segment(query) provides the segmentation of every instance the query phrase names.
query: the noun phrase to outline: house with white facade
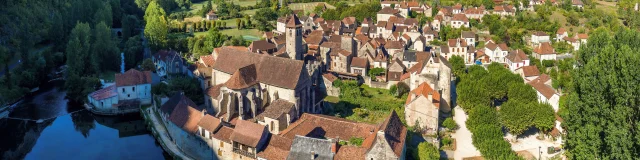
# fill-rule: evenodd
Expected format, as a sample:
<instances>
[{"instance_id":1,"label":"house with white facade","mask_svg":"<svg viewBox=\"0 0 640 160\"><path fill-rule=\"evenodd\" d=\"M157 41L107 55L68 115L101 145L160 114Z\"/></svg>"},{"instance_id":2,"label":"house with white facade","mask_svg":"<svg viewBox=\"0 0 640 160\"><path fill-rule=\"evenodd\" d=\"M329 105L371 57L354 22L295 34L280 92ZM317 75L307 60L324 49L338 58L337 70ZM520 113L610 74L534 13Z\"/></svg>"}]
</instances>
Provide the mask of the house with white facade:
<instances>
[{"instance_id":1,"label":"house with white facade","mask_svg":"<svg viewBox=\"0 0 640 160\"><path fill-rule=\"evenodd\" d=\"M475 44L477 40L476 39L476 34L472 31L462 31L461 34L461 38L465 40L467 45L473 46L475 47L476 45Z\"/></svg>"},{"instance_id":2,"label":"house with white facade","mask_svg":"<svg viewBox=\"0 0 640 160\"><path fill-rule=\"evenodd\" d=\"M531 42L533 46L535 46L541 43L548 42L550 42L550 36L544 32L540 31L535 31L531 36Z\"/></svg>"},{"instance_id":3,"label":"house with white facade","mask_svg":"<svg viewBox=\"0 0 640 160\"><path fill-rule=\"evenodd\" d=\"M452 28L460 28L464 27L469 28L470 26L468 18L463 14L455 14L451 20L450 24Z\"/></svg>"},{"instance_id":4,"label":"house with white facade","mask_svg":"<svg viewBox=\"0 0 640 160\"><path fill-rule=\"evenodd\" d=\"M486 55L489 57L490 61L491 62L506 63L506 57L508 54L509 49L505 43L497 44L493 43L493 41L490 41L485 44L484 53Z\"/></svg>"},{"instance_id":5,"label":"house with white facade","mask_svg":"<svg viewBox=\"0 0 640 160\"><path fill-rule=\"evenodd\" d=\"M179 74L183 73L183 69L185 64L183 59L177 52L172 50L171 51L163 50L159 51L159 52L152 56L152 59L155 65L158 76L163 77L167 76L169 74Z\"/></svg>"},{"instance_id":6,"label":"house with white facade","mask_svg":"<svg viewBox=\"0 0 640 160\"><path fill-rule=\"evenodd\" d=\"M554 48L551 46L550 42L543 42L534 48L532 55L537 59L541 60L539 61L548 60L556 60L557 55Z\"/></svg>"},{"instance_id":7,"label":"house with white facade","mask_svg":"<svg viewBox=\"0 0 640 160\"><path fill-rule=\"evenodd\" d=\"M568 32L563 28L559 28L556 33L556 41L561 41L566 37L568 37Z\"/></svg>"},{"instance_id":8,"label":"house with white facade","mask_svg":"<svg viewBox=\"0 0 640 160\"><path fill-rule=\"evenodd\" d=\"M150 71L141 72L133 69L121 74L116 72L115 76L115 85L112 85L91 93L87 96L89 105L96 110L116 110L121 107L128 107L133 106L137 107L141 105L151 104L151 89L152 77Z\"/></svg>"},{"instance_id":9,"label":"house with white facade","mask_svg":"<svg viewBox=\"0 0 640 160\"><path fill-rule=\"evenodd\" d=\"M528 83L530 85L537 91L538 99L539 103L548 103L553 107L554 111L558 112L559 106L559 100L560 96L550 85L550 81L552 80L547 77L549 76L541 76Z\"/></svg>"},{"instance_id":10,"label":"house with white facade","mask_svg":"<svg viewBox=\"0 0 640 160\"><path fill-rule=\"evenodd\" d=\"M507 65L508 65L510 70L513 71L514 71L519 68L530 65L530 60L528 57L522 50L518 49L519 50L514 50L509 52L506 58L507 58Z\"/></svg>"}]
</instances>

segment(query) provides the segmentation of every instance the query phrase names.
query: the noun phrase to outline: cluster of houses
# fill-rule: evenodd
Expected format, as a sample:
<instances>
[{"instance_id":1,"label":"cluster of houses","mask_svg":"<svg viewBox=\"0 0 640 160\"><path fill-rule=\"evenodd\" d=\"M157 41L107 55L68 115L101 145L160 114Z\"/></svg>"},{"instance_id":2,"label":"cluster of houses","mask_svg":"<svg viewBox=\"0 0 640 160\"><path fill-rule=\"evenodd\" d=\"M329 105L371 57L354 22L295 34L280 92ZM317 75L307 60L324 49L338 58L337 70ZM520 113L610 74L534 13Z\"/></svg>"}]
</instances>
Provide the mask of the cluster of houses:
<instances>
[{"instance_id":1,"label":"cluster of houses","mask_svg":"<svg viewBox=\"0 0 640 160\"><path fill-rule=\"evenodd\" d=\"M497 5L491 13L482 6L466 8L459 4L436 8L416 2L383 1L375 21L370 18L358 19L349 16L341 20L326 20L315 14L305 16L291 15L279 18L273 31L264 33L264 40L253 41L248 47L230 46L215 48L211 54L200 57L194 65L188 65L176 51L161 51L152 57L160 76L179 73L198 78L204 93L205 104L198 105L183 95L179 94L163 99L159 109L160 114L170 133L179 147L199 151L189 155L198 159L304 159L404 159L406 130L399 118L405 118L409 126L420 125L424 134L438 134L440 112L451 112L451 65L448 60L455 55L461 57L466 65L485 65L496 62L521 75L525 81L537 90L540 101L550 103L557 112L559 95L551 86L551 80L548 75L540 74L536 67L532 66L528 55L524 51L511 49L504 43L499 43L469 31L462 32L459 38L445 40L443 45L435 46L430 43L438 38L441 26L450 26L454 28L470 27L469 19L481 19L485 14L514 15L516 10L510 5ZM340 90L332 84L338 79L353 80L378 88L389 88L400 83L406 84L410 90L405 106L405 117L399 117L394 111L383 123L376 125L354 122L321 114L325 109L323 102L324 96L339 96ZM556 60L556 53L552 46L552 38L544 32L533 32L528 41L533 49L532 57L542 60ZM578 34L571 39L564 29L559 29L554 42L566 41L577 48L586 42L586 34ZM412 12L435 18L421 26L415 18L408 18ZM361 146L339 145L354 138L364 140ZM381 68L384 72L378 75L368 74L373 68ZM530 4L539 5L540 0L531 0ZM437 14L432 15L434 8Z\"/></svg>"}]
</instances>

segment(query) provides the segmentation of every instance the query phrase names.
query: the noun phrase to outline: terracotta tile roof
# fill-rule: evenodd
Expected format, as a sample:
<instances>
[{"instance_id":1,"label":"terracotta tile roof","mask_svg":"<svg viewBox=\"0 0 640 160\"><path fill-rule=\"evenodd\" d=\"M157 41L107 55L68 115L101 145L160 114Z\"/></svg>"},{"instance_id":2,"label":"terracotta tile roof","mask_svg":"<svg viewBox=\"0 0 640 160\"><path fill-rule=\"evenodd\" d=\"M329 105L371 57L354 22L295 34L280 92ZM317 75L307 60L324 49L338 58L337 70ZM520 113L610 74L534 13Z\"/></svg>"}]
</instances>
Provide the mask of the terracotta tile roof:
<instances>
[{"instance_id":1,"label":"terracotta tile roof","mask_svg":"<svg viewBox=\"0 0 640 160\"><path fill-rule=\"evenodd\" d=\"M296 105L284 99L279 99L272 102L267 106L263 112L256 116L256 119L263 121L264 121L264 117L267 117L273 119L277 119L286 114Z\"/></svg>"},{"instance_id":2,"label":"terracotta tile roof","mask_svg":"<svg viewBox=\"0 0 640 160\"><path fill-rule=\"evenodd\" d=\"M458 3L454 5L453 8L453 9L460 10L462 9L462 5L459 3Z\"/></svg>"},{"instance_id":3,"label":"terracotta tile roof","mask_svg":"<svg viewBox=\"0 0 640 160\"><path fill-rule=\"evenodd\" d=\"M351 67L366 68L367 64L369 64L368 59L366 58L356 57L354 57L352 58Z\"/></svg>"},{"instance_id":4,"label":"terracotta tile roof","mask_svg":"<svg viewBox=\"0 0 640 160\"><path fill-rule=\"evenodd\" d=\"M179 95L181 97L177 104L175 104L171 113L168 118L170 122L174 123L177 126L189 133L195 133L197 130L197 125L203 116L204 112L190 99L183 95ZM162 107L165 108L164 104Z\"/></svg>"},{"instance_id":5,"label":"terracotta tile roof","mask_svg":"<svg viewBox=\"0 0 640 160\"><path fill-rule=\"evenodd\" d=\"M457 44L461 44L458 46L462 47L465 47L469 45L466 44L466 40L460 39L449 39L448 42L448 46L451 47L456 47L459 45Z\"/></svg>"},{"instance_id":6,"label":"terracotta tile roof","mask_svg":"<svg viewBox=\"0 0 640 160\"><path fill-rule=\"evenodd\" d=\"M568 37L564 37L563 40L574 43L578 41L577 40L573 38L566 36Z\"/></svg>"},{"instance_id":7,"label":"terracotta tile roof","mask_svg":"<svg viewBox=\"0 0 640 160\"><path fill-rule=\"evenodd\" d=\"M461 37L464 38L474 38L475 40L476 34L474 32L470 31L462 31L461 33Z\"/></svg>"},{"instance_id":8,"label":"terracotta tile roof","mask_svg":"<svg viewBox=\"0 0 640 160\"><path fill-rule=\"evenodd\" d=\"M404 24L407 25L411 25L409 26L414 25L418 25L419 22L418 21L416 18L407 18L404 20Z\"/></svg>"},{"instance_id":9,"label":"terracotta tile roof","mask_svg":"<svg viewBox=\"0 0 640 160\"><path fill-rule=\"evenodd\" d=\"M377 14L394 14L399 13L399 10L390 8L391 7L385 7L381 9Z\"/></svg>"},{"instance_id":10,"label":"terracotta tile roof","mask_svg":"<svg viewBox=\"0 0 640 160\"><path fill-rule=\"evenodd\" d=\"M557 30L557 34L562 34L566 33L566 30L564 28L560 28Z\"/></svg>"},{"instance_id":11,"label":"terracotta tile roof","mask_svg":"<svg viewBox=\"0 0 640 160\"><path fill-rule=\"evenodd\" d=\"M243 89L249 87L258 83L257 78L256 68L254 64L251 64L244 67L240 68L225 82L225 86L230 89Z\"/></svg>"},{"instance_id":12,"label":"terracotta tile roof","mask_svg":"<svg viewBox=\"0 0 640 160\"><path fill-rule=\"evenodd\" d=\"M374 125L364 123L360 123L339 118L331 116L303 113L301 117L297 121L292 124L286 129L279 134L284 137L289 139L293 139L297 135L310 137L317 138L333 138L348 139L352 137L363 138L375 133L377 127Z\"/></svg>"},{"instance_id":13,"label":"terracotta tile roof","mask_svg":"<svg viewBox=\"0 0 640 160\"><path fill-rule=\"evenodd\" d=\"M550 80L551 80L550 76L546 74L542 74L537 78L540 82L544 83Z\"/></svg>"},{"instance_id":14,"label":"terracotta tile roof","mask_svg":"<svg viewBox=\"0 0 640 160\"><path fill-rule=\"evenodd\" d=\"M514 50L509 52L506 58L510 60L510 61L514 63L523 62L525 60L529 60L528 56L521 50L519 48L518 50Z\"/></svg>"},{"instance_id":15,"label":"terracotta tile roof","mask_svg":"<svg viewBox=\"0 0 640 160\"><path fill-rule=\"evenodd\" d=\"M548 99L549 99L556 93L554 89L546 85L538 79L535 80L528 83L530 85L544 96Z\"/></svg>"},{"instance_id":16,"label":"terracotta tile roof","mask_svg":"<svg viewBox=\"0 0 640 160\"><path fill-rule=\"evenodd\" d=\"M224 87L224 84L219 84L217 85L216 85L212 87L206 89L205 91L208 96L212 98L217 99L220 94L220 90L223 85Z\"/></svg>"},{"instance_id":17,"label":"terracotta tile roof","mask_svg":"<svg viewBox=\"0 0 640 160\"><path fill-rule=\"evenodd\" d=\"M256 53L258 53L258 51L263 51L274 50L276 49L276 45L272 43L270 43L266 40L257 40L259 41L254 41L250 44L249 48L251 48L251 52Z\"/></svg>"},{"instance_id":18,"label":"terracotta tile roof","mask_svg":"<svg viewBox=\"0 0 640 160\"><path fill-rule=\"evenodd\" d=\"M538 47L534 48L534 52L541 55L551 54L555 54L555 52L553 48L549 42L542 42Z\"/></svg>"},{"instance_id":19,"label":"terracotta tile roof","mask_svg":"<svg viewBox=\"0 0 640 160\"><path fill-rule=\"evenodd\" d=\"M524 76L527 77L535 76L539 76L540 74L540 73L537 67L535 66L523 66L522 68Z\"/></svg>"},{"instance_id":20,"label":"terracotta tile roof","mask_svg":"<svg viewBox=\"0 0 640 160\"><path fill-rule=\"evenodd\" d=\"M407 40L411 40L411 37L407 34L406 33L402 35L403 38Z\"/></svg>"},{"instance_id":21,"label":"terracotta tile roof","mask_svg":"<svg viewBox=\"0 0 640 160\"><path fill-rule=\"evenodd\" d=\"M497 45L499 46L498 47L503 51L508 51L509 49L507 45L505 44L507 43L501 43Z\"/></svg>"},{"instance_id":22,"label":"terracotta tile roof","mask_svg":"<svg viewBox=\"0 0 640 160\"><path fill-rule=\"evenodd\" d=\"M273 38L274 34L273 36L273 32L269 31L264 33L266 39L269 39Z\"/></svg>"},{"instance_id":23,"label":"terracotta tile roof","mask_svg":"<svg viewBox=\"0 0 640 160\"><path fill-rule=\"evenodd\" d=\"M572 0L572 5L583 5L583 2L580 0Z\"/></svg>"},{"instance_id":24,"label":"terracotta tile roof","mask_svg":"<svg viewBox=\"0 0 640 160\"><path fill-rule=\"evenodd\" d=\"M341 146L338 151L334 157L335 160L350 160L365 159L366 157L367 148L352 146Z\"/></svg>"},{"instance_id":25,"label":"terracotta tile roof","mask_svg":"<svg viewBox=\"0 0 640 160\"><path fill-rule=\"evenodd\" d=\"M201 58L202 60L203 61L205 65L210 67L214 65L215 61L214 57L212 56L214 55L207 55L205 56L200 56L200 60Z\"/></svg>"},{"instance_id":26,"label":"terracotta tile roof","mask_svg":"<svg viewBox=\"0 0 640 160\"><path fill-rule=\"evenodd\" d=\"M588 39L589 36L586 34L577 34L578 39Z\"/></svg>"},{"instance_id":27,"label":"terracotta tile roof","mask_svg":"<svg viewBox=\"0 0 640 160\"><path fill-rule=\"evenodd\" d=\"M301 27L301 24L297 15L296 14L292 14L291 18L288 18L288 20L286 24L286 27L289 28Z\"/></svg>"},{"instance_id":28,"label":"terracotta tile roof","mask_svg":"<svg viewBox=\"0 0 640 160\"><path fill-rule=\"evenodd\" d=\"M127 86L143 84L149 84L152 82L151 73L150 71L143 71L143 72L133 69L131 69L126 72L122 74L118 73L115 74L115 82L117 87L123 86Z\"/></svg>"},{"instance_id":29,"label":"terracotta tile roof","mask_svg":"<svg viewBox=\"0 0 640 160\"><path fill-rule=\"evenodd\" d=\"M254 64L256 69L257 79L260 83L264 83L289 89L295 89L300 81L305 81L305 76L300 76L303 72L303 62L295 60L275 57L273 56L257 54L251 53L247 51L237 51L233 50L229 51L222 50L218 57L218 59L214 66L214 70L220 71L229 74L236 72L239 68Z\"/></svg>"},{"instance_id":30,"label":"terracotta tile roof","mask_svg":"<svg viewBox=\"0 0 640 160\"><path fill-rule=\"evenodd\" d=\"M287 159L288 154L292 144L292 140L283 137L278 135L272 135L269 140L264 150L260 151L257 155L258 157L271 160L283 160Z\"/></svg>"},{"instance_id":31,"label":"terracotta tile roof","mask_svg":"<svg viewBox=\"0 0 640 160\"><path fill-rule=\"evenodd\" d=\"M533 35L540 36L550 36L546 33L541 31L537 31L533 33Z\"/></svg>"},{"instance_id":32,"label":"terracotta tile roof","mask_svg":"<svg viewBox=\"0 0 640 160\"><path fill-rule=\"evenodd\" d=\"M452 21L458 21L469 22L468 18L463 14L455 14L452 19Z\"/></svg>"},{"instance_id":33,"label":"terracotta tile roof","mask_svg":"<svg viewBox=\"0 0 640 160\"><path fill-rule=\"evenodd\" d=\"M227 143L232 143L230 138L234 130L232 128L225 126L221 126L220 129L213 134L212 137L214 137L214 138Z\"/></svg>"},{"instance_id":34,"label":"terracotta tile roof","mask_svg":"<svg viewBox=\"0 0 640 160\"><path fill-rule=\"evenodd\" d=\"M440 98L440 94L429 85L428 83L424 82L423 83L419 85L416 89L412 90L411 93L416 95L416 97L419 96L424 96L425 98L429 96L427 95L432 95L432 103L437 107L439 107ZM411 96L409 96L406 104L404 105L406 105L412 101L411 98Z\"/></svg>"},{"instance_id":35,"label":"terracotta tile roof","mask_svg":"<svg viewBox=\"0 0 640 160\"><path fill-rule=\"evenodd\" d=\"M238 120L238 121L230 138L232 141L236 142L256 148L259 142L263 137L262 136L266 129L265 126L255 123L248 121L242 120Z\"/></svg>"},{"instance_id":36,"label":"terracotta tile roof","mask_svg":"<svg viewBox=\"0 0 640 160\"><path fill-rule=\"evenodd\" d=\"M390 41L386 43L384 47L387 49L400 49L404 48L404 46L402 42L400 41Z\"/></svg>"},{"instance_id":37,"label":"terracotta tile roof","mask_svg":"<svg viewBox=\"0 0 640 160\"><path fill-rule=\"evenodd\" d=\"M197 64L196 67L196 69L200 75L201 76L204 78L211 78L212 74L212 68L214 67L207 67L201 64Z\"/></svg>"},{"instance_id":38,"label":"terracotta tile roof","mask_svg":"<svg viewBox=\"0 0 640 160\"><path fill-rule=\"evenodd\" d=\"M199 126L208 131L213 132L217 130L221 125L221 119L219 119L208 114L207 114L199 121L198 126Z\"/></svg>"},{"instance_id":39,"label":"terracotta tile roof","mask_svg":"<svg viewBox=\"0 0 640 160\"><path fill-rule=\"evenodd\" d=\"M393 72L389 71L388 74L388 78L387 76L388 81L401 81L401 80L403 73L401 72Z\"/></svg>"},{"instance_id":40,"label":"terracotta tile roof","mask_svg":"<svg viewBox=\"0 0 640 160\"><path fill-rule=\"evenodd\" d=\"M95 100L102 100L108 98L114 97L117 96L116 86L114 85L112 85L107 87L91 93L91 94L88 95Z\"/></svg>"},{"instance_id":41,"label":"terracotta tile roof","mask_svg":"<svg viewBox=\"0 0 640 160\"><path fill-rule=\"evenodd\" d=\"M464 10L464 12L466 15L475 14L484 14L485 10L482 8L468 8Z\"/></svg>"},{"instance_id":42,"label":"terracotta tile roof","mask_svg":"<svg viewBox=\"0 0 640 160\"><path fill-rule=\"evenodd\" d=\"M336 79L337 81L337 77L331 73L324 73L323 76L325 78L331 82L335 81Z\"/></svg>"},{"instance_id":43,"label":"terracotta tile roof","mask_svg":"<svg viewBox=\"0 0 640 160\"><path fill-rule=\"evenodd\" d=\"M356 23L356 18L354 17L346 17L342 19L342 23L344 23L346 25L351 25Z\"/></svg>"}]
</instances>

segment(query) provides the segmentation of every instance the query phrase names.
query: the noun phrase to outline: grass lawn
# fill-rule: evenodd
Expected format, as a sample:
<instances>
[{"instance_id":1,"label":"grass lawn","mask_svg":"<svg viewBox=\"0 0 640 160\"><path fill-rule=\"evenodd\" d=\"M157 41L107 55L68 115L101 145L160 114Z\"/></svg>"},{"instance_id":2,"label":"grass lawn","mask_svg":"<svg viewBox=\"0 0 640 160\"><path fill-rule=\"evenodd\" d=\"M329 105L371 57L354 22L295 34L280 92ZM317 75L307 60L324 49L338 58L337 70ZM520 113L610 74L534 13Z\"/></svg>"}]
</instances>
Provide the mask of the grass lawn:
<instances>
[{"instance_id":1,"label":"grass lawn","mask_svg":"<svg viewBox=\"0 0 640 160\"><path fill-rule=\"evenodd\" d=\"M254 9L252 10L245 10L241 12L241 13L249 15L255 15L258 9Z\"/></svg>"},{"instance_id":2,"label":"grass lawn","mask_svg":"<svg viewBox=\"0 0 640 160\"><path fill-rule=\"evenodd\" d=\"M253 41L258 40L262 37L262 32L256 29L246 29L240 30L233 28L231 29L226 29L221 31L221 33L230 36L239 36L237 35L243 36L244 39ZM198 36L202 36L206 35L207 32L197 32L193 35Z\"/></svg>"},{"instance_id":3,"label":"grass lawn","mask_svg":"<svg viewBox=\"0 0 640 160\"><path fill-rule=\"evenodd\" d=\"M325 2L312 2L308 3L295 3L289 4L289 8L292 10L298 10L313 11L313 10L317 5L319 3L323 3ZM331 9L335 9L335 7L329 4L325 3L326 4L327 8Z\"/></svg>"},{"instance_id":4,"label":"grass lawn","mask_svg":"<svg viewBox=\"0 0 640 160\"><path fill-rule=\"evenodd\" d=\"M119 72L111 71L104 71L106 72L102 72L99 77L100 79L104 79L106 81L114 81L115 77L115 74Z\"/></svg>"},{"instance_id":5,"label":"grass lawn","mask_svg":"<svg viewBox=\"0 0 640 160\"><path fill-rule=\"evenodd\" d=\"M332 104L333 110L325 114L333 116L336 116L350 120L368 123L377 124L383 121L387 118L393 109L381 110L369 109L369 106L362 106L363 104L354 104L342 100L338 97L328 96L323 100ZM397 98L389 94L389 90L383 89L371 88L365 85L360 86L368 97L364 98L377 102L388 104L392 104L395 106L390 106L390 108L395 108L396 112L402 117L404 117L404 110L397 107L402 107L402 105L396 106L394 105L399 104L404 104L406 97Z\"/></svg>"}]
</instances>

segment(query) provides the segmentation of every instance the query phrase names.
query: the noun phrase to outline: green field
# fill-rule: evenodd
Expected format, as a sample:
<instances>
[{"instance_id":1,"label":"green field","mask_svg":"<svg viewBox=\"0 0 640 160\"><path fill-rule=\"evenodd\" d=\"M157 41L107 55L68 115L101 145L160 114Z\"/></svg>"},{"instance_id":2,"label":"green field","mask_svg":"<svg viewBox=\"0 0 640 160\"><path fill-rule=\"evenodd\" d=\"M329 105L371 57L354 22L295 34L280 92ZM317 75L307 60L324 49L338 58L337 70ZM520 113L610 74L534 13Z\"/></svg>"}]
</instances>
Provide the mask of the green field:
<instances>
[{"instance_id":1,"label":"green field","mask_svg":"<svg viewBox=\"0 0 640 160\"><path fill-rule=\"evenodd\" d=\"M325 2L311 2L307 3L292 3L288 5L291 10L298 10L313 11L313 10L319 3L323 3ZM329 4L324 3L326 4L327 8L331 9L335 9L335 7Z\"/></svg>"},{"instance_id":2,"label":"green field","mask_svg":"<svg viewBox=\"0 0 640 160\"><path fill-rule=\"evenodd\" d=\"M368 109L372 106L363 106L367 104L352 104L348 102L342 100L338 97L329 96L324 99L324 101L330 103L332 106L333 110L325 114L333 116L336 116L350 120L361 122L376 124L381 122L387 117L388 117L392 110L396 110L400 117L404 117L404 110L400 108L406 99L406 96L398 98L389 94L389 90L384 89L372 88L366 85L361 85L360 88L362 88L365 93L367 99L375 100L377 102L385 103L394 105L389 107L394 109L385 110L387 109L380 110Z\"/></svg>"},{"instance_id":3,"label":"green field","mask_svg":"<svg viewBox=\"0 0 640 160\"><path fill-rule=\"evenodd\" d=\"M221 33L230 36L243 36L244 39L253 41L258 40L262 37L262 33L256 29L247 29L239 30L234 28L232 29L226 29L221 31ZM196 36L202 36L206 35L207 32L197 32L193 34Z\"/></svg>"}]
</instances>

